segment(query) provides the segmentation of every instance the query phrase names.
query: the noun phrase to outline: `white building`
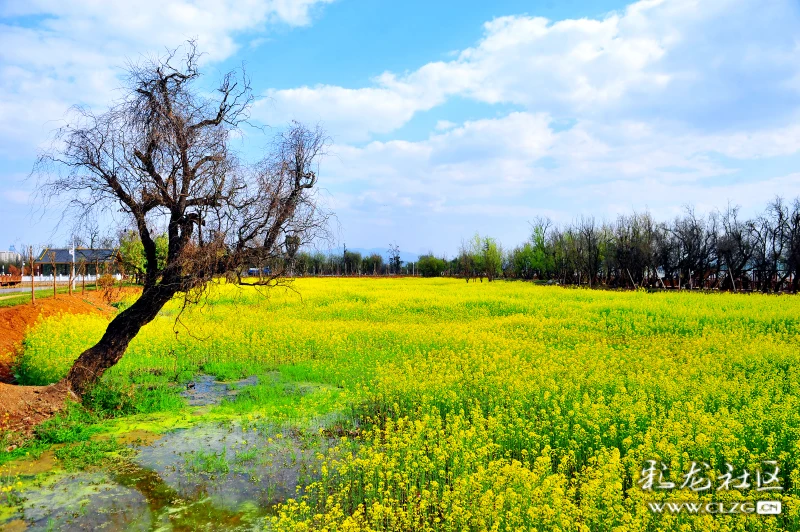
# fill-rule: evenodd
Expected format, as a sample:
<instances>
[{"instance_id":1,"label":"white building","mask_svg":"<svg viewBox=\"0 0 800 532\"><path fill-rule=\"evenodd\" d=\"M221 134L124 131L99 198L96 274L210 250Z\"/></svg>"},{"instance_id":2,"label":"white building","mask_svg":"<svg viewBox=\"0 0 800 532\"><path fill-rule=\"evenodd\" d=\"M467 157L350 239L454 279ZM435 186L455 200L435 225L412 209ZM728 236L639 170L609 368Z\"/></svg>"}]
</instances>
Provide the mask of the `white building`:
<instances>
[{"instance_id":1,"label":"white building","mask_svg":"<svg viewBox=\"0 0 800 532\"><path fill-rule=\"evenodd\" d=\"M21 258L20 254L14 251L0 251L0 262L5 263L15 263L20 262Z\"/></svg>"}]
</instances>

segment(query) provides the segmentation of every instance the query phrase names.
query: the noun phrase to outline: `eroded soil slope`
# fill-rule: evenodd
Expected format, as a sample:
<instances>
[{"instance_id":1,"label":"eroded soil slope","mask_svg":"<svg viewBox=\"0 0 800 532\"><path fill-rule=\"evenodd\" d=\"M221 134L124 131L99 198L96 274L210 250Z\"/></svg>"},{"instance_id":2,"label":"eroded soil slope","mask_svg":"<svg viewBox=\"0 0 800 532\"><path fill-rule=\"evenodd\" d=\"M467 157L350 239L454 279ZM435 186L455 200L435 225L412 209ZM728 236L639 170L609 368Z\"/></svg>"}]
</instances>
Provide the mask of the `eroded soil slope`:
<instances>
[{"instance_id":1,"label":"eroded soil slope","mask_svg":"<svg viewBox=\"0 0 800 532\"><path fill-rule=\"evenodd\" d=\"M26 332L40 320L61 313L74 313L78 314L99 313L111 314L114 310L101 292L88 292L83 295L76 294L71 297L65 294L60 294L54 299L50 297L37 299L35 306L28 303L0 309L0 382L9 383L14 379L11 369L14 359L20 348Z\"/></svg>"}]
</instances>

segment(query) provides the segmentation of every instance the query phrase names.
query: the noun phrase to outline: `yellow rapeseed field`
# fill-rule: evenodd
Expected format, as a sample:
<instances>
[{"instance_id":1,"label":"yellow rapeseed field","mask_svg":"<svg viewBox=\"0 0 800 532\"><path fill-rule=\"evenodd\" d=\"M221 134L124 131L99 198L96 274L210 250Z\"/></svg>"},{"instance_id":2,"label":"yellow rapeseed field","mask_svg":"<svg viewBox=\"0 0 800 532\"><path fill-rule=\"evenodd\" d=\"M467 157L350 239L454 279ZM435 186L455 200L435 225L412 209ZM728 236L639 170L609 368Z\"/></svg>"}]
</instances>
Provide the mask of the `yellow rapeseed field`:
<instances>
[{"instance_id":1,"label":"yellow rapeseed field","mask_svg":"<svg viewBox=\"0 0 800 532\"><path fill-rule=\"evenodd\" d=\"M215 286L206 306L186 311L175 324L180 307L175 301L136 338L122 361L105 376L108 386L133 386L153 374L175 381L202 372L233 378L277 369L291 378L341 387L357 436L343 438L325 454L319 480L279 509L272 523L277 530L556 530L568 531L711 530L800 530L800 297L728 294L615 292L540 287L520 282L469 283L447 279L299 279L291 290L273 289L267 296L226 285ZM28 337L21 372L29 383L53 382L65 373L72 359L101 335L106 323L101 317L65 316L45 322ZM782 501L781 515L701 515L654 513L648 503L664 501L726 502L768 500ZM648 460L656 463L673 489L643 489ZM729 463L737 477L749 470L750 478L737 489L719 489ZM694 464L711 485L684 483ZM765 479L777 466L780 472L770 485Z\"/></svg>"}]
</instances>

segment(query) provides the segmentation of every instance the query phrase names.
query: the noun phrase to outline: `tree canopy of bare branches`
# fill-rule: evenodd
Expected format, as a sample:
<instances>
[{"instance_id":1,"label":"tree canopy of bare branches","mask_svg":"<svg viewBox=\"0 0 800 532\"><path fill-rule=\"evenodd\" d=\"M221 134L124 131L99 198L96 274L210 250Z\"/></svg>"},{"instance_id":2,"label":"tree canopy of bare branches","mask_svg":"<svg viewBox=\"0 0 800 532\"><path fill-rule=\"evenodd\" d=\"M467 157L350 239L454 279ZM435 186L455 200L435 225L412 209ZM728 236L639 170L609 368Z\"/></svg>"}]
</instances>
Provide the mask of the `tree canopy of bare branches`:
<instances>
[{"instance_id":1,"label":"tree canopy of bare branches","mask_svg":"<svg viewBox=\"0 0 800 532\"><path fill-rule=\"evenodd\" d=\"M328 142L323 132L295 123L278 135L266 156L255 164L245 165L231 148L231 141L247 121L253 97L248 77L243 70L227 72L221 79L213 96L205 95L198 86L201 74L197 64L200 55L191 41L182 48L160 57L129 65L121 99L101 114L85 108L75 108L68 124L58 131L52 148L40 156L33 170L39 181L38 191L45 199L66 199L72 212L82 216L102 210L121 212L137 232L144 249L145 263L142 294L137 301L112 321L100 342L80 355L66 378L71 389L79 395L120 359L131 340L175 294L182 294L188 302L196 301L206 284L218 275L243 284L271 284L284 272L273 268L267 278L249 281L244 274L249 266L269 264L285 257L288 243L292 250L325 232L327 213L319 208L316 189L318 165ZM158 260L155 237L165 232L168 240L167 260Z\"/></svg>"},{"instance_id":2,"label":"tree canopy of bare branches","mask_svg":"<svg viewBox=\"0 0 800 532\"><path fill-rule=\"evenodd\" d=\"M775 292L800 292L800 197L789 202L777 196L761 214L750 220L741 219L738 207L729 205L724 211L714 211L701 215L689 206L670 222L656 222L648 212L619 216L614 223L596 222L591 218L581 218L574 223L546 230L547 226L538 221L534 224L534 233L529 241L511 250L504 259L506 276L525 279L556 280L561 283L618 288L675 288ZM461 263L468 262L470 257L461 257Z\"/></svg>"}]
</instances>

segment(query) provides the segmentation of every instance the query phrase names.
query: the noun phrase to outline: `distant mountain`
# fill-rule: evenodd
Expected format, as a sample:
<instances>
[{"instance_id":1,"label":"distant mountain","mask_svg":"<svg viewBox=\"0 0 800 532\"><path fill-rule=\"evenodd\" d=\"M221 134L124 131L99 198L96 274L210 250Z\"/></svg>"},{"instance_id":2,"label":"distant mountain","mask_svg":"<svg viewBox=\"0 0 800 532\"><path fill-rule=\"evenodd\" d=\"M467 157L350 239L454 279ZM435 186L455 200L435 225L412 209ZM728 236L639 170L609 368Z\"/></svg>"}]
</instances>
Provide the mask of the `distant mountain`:
<instances>
[{"instance_id":1,"label":"distant mountain","mask_svg":"<svg viewBox=\"0 0 800 532\"><path fill-rule=\"evenodd\" d=\"M347 247L348 251L358 252L364 257L376 253L382 256L385 262L388 262L388 246L385 248L353 248ZM402 248L400 251L400 257L404 264L411 262L417 262L420 257L416 254L402 251ZM332 249L322 252L326 254L342 254L342 248L337 249Z\"/></svg>"}]
</instances>

